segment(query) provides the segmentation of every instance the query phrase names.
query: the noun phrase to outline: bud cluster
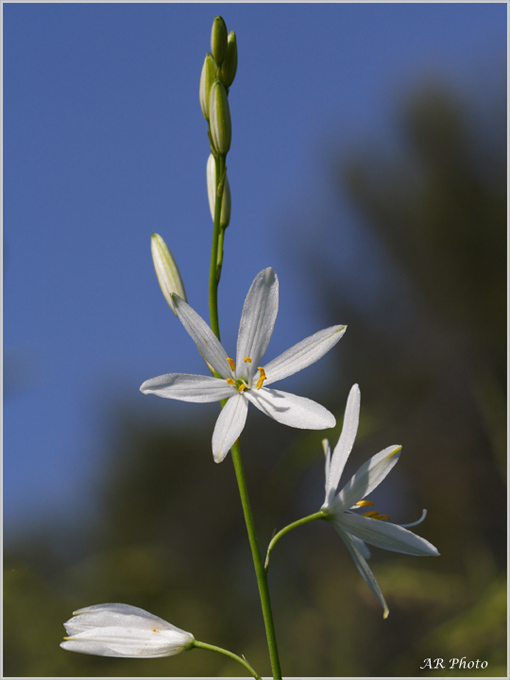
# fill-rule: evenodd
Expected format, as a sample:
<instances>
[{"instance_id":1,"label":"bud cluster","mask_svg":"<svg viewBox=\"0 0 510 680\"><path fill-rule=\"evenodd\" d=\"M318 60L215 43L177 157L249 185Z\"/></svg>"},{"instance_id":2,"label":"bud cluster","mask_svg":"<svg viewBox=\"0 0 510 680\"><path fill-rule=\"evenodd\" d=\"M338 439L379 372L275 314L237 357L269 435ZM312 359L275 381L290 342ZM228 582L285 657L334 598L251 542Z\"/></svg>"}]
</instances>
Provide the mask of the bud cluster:
<instances>
[{"instance_id":1,"label":"bud cluster","mask_svg":"<svg viewBox=\"0 0 510 680\"><path fill-rule=\"evenodd\" d=\"M221 228L228 226L230 218L231 204L230 190L227 177L216 177L216 162L219 155L226 156L230 148L232 132L231 119L228 98L228 91L234 80L237 68L237 45L235 31L228 33L225 22L221 16L216 16L213 22L211 33L211 52L207 53L203 64L200 81L199 96L202 113L209 126L208 132L211 149L211 155L207 164L207 184L210 208L214 221L214 210L217 192L222 191L221 222Z\"/></svg>"}]
</instances>

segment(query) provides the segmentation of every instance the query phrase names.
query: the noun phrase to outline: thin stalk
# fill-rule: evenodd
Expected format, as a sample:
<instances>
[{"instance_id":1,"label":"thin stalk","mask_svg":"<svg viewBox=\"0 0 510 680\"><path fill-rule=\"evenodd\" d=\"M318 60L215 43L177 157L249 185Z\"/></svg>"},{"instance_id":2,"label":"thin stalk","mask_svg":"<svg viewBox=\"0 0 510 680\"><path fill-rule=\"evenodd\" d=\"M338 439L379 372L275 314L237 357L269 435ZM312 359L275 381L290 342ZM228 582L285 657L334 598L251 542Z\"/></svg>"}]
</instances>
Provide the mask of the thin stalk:
<instances>
[{"instance_id":1,"label":"thin stalk","mask_svg":"<svg viewBox=\"0 0 510 680\"><path fill-rule=\"evenodd\" d=\"M264 566L264 569L267 573L271 553L274 547L280 538L290 531L309 522L325 518L327 513L322 510L318 512L300 519L288 525L281 530L274 536L269 544L266 555Z\"/></svg>"},{"instance_id":2,"label":"thin stalk","mask_svg":"<svg viewBox=\"0 0 510 680\"><path fill-rule=\"evenodd\" d=\"M269 652L274 680L282 680L277 644L266 572L263 565L254 526L253 518L241 458L239 442L236 442L232 448L231 453L239 489L243 510L258 586Z\"/></svg>"},{"instance_id":3,"label":"thin stalk","mask_svg":"<svg viewBox=\"0 0 510 680\"><path fill-rule=\"evenodd\" d=\"M274 680L282 679L277 645L266 573L264 569L255 531L252 513L247 490L241 458L239 444L237 441L232 448L231 452L243 510L258 586L273 676ZM223 239L224 231L220 227L221 205L224 192L217 189L214 216L213 240L212 244L209 283L209 303L211 328L216 335L220 339L217 297L219 280L221 273L222 256L219 252L219 247L223 248ZM224 180L226 155L219 155L215 158L216 164L216 188ZM222 406L226 403L222 400Z\"/></svg>"},{"instance_id":4,"label":"thin stalk","mask_svg":"<svg viewBox=\"0 0 510 680\"><path fill-rule=\"evenodd\" d=\"M195 640L193 641L193 647L210 651L216 652L222 654L235 660L246 668L250 673L257 680L262 680L262 679L245 659L226 649L213 645Z\"/></svg>"}]
</instances>

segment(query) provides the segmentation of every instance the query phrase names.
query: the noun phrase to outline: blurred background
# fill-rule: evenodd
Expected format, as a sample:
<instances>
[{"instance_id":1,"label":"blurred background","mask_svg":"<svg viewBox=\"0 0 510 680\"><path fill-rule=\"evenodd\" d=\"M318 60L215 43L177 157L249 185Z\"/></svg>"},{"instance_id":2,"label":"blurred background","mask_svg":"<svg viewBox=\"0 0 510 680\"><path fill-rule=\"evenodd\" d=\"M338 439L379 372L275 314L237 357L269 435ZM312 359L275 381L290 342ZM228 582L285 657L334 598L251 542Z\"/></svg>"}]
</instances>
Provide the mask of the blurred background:
<instances>
[{"instance_id":1,"label":"blurred background","mask_svg":"<svg viewBox=\"0 0 510 680\"><path fill-rule=\"evenodd\" d=\"M269 576L283 670L286 676L506 676L506 3L335 4L26 4L4 4L4 674L16 677L236 676L240 667L225 658L197 650L174 658L137 661L90 657L61 651L62 624L76 608L103 602L124 602L145 608L210 643L241 653L265 676L270 673L255 581L230 457L221 466L213 463L209 440L219 405L185 405L140 394L143 380L168 372L203 372L203 361L161 295L150 257L150 233L161 233L178 261L191 305L207 319L207 287L211 225L205 182L208 142L198 100L199 79L214 16L220 12L238 37L239 69L229 95L234 137L228 163L233 204L220 289L220 320L224 346L234 348L243 299L257 271L272 265L280 277L280 312L266 360L328 324L348 323L346 336L320 363L282 383L281 388L316 399L337 414L338 426L326 435L336 444L349 387L358 381L363 395L360 431L346 474L390 443L404 445L400 463L373 497L377 510L398 523L412 522L427 508L429 517L416 530L439 548L441 558L415 558L374 549L371 566L391 608L387 621L332 526L316 522L289 534L274 551ZM304 433L284 428L251 411L242 449L262 551L276 528L318 510L323 501L322 433ZM489 662L485 671L419 669L427 658L464 658Z\"/></svg>"}]
</instances>

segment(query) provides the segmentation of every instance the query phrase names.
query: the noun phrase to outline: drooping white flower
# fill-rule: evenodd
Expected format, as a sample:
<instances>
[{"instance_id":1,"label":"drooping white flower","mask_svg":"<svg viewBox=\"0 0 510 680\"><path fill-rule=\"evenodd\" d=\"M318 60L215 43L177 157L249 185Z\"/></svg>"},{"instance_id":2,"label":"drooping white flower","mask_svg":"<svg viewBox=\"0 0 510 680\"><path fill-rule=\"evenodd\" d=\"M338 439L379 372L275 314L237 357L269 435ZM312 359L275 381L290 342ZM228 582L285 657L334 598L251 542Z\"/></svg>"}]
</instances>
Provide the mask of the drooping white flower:
<instances>
[{"instance_id":1,"label":"drooping white flower","mask_svg":"<svg viewBox=\"0 0 510 680\"><path fill-rule=\"evenodd\" d=\"M373 502L365 499L383 480L398 461L401 450L401 446L390 446L368 460L352 477L338 493L336 491L347 460L352 449L358 428L360 405L360 391L358 385L354 385L349 392L341 435L332 455L328 440L323 441L326 457L325 471L326 475L325 488L325 500L321 510L326 514L325 519L333 524L345 543L359 571L383 607L385 619L389 612L387 605L377 582L366 561L371 555L366 543L388 550L419 556L436 556L440 554L432 544L405 528L419 524L426 516L425 509L420 520L409 524L401 525L390 523L388 515L381 515L373 510L361 514L355 511L367 506L373 506Z\"/></svg>"},{"instance_id":2,"label":"drooping white flower","mask_svg":"<svg viewBox=\"0 0 510 680\"><path fill-rule=\"evenodd\" d=\"M194 640L193 635L174 626L162 619L138 607L116 603L109 603L82 608L73 613L73 617L64 624L67 634L60 646L69 651L102 656L142 658L172 656L192 647Z\"/></svg>"},{"instance_id":3,"label":"drooping white flower","mask_svg":"<svg viewBox=\"0 0 510 680\"><path fill-rule=\"evenodd\" d=\"M292 375L317 361L339 341L347 326L338 325L320 331L300 342L264 366L260 365L272 334L278 310L278 280L273 268L266 268L256 276L245 299L238 334L236 360L231 358L207 323L186 303L177 296L173 296L177 314L205 361L220 377L173 373L164 375L145 381L140 388L143 393L152 393L165 398L201 403L228 400L218 417L212 439L213 456L216 462L221 462L240 435L245 425L249 403L280 423L296 428L316 430L334 427L336 421L333 415L317 402L267 387L272 383Z\"/></svg>"}]
</instances>

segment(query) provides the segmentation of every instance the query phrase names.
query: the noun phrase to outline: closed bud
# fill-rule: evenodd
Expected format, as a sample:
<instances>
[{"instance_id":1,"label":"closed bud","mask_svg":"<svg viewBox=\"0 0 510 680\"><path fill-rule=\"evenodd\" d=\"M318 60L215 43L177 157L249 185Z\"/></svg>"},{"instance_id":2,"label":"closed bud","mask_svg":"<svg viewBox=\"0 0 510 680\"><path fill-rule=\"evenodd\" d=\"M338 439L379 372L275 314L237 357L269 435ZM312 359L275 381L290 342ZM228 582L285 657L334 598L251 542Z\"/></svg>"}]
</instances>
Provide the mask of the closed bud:
<instances>
[{"instance_id":1,"label":"closed bud","mask_svg":"<svg viewBox=\"0 0 510 680\"><path fill-rule=\"evenodd\" d=\"M231 120L226 89L220 80L215 80L211 88L209 103L209 114L210 130L214 147L218 153L225 154L229 152L231 141Z\"/></svg>"},{"instance_id":2,"label":"closed bud","mask_svg":"<svg viewBox=\"0 0 510 680\"><path fill-rule=\"evenodd\" d=\"M203 65L201 74L199 92L200 103L203 115L206 120L210 119L208 110L209 106L209 99L211 87L216 77L218 67L211 54L207 52Z\"/></svg>"},{"instance_id":3,"label":"closed bud","mask_svg":"<svg viewBox=\"0 0 510 680\"><path fill-rule=\"evenodd\" d=\"M185 291L178 267L168 247L162 237L157 234L152 234L151 241L151 250L156 273L163 294L172 311L176 314L175 306L172 295L176 294L184 300L187 300Z\"/></svg>"},{"instance_id":4,"label":"closed bud","mask_svg":"<svg viewBox=\"0 0 510 680\"><path fill-rule=\"evenodd\" d=\"M207 162L207 188L210 210L213 222L214 220L216 197L216 166L214 157L211 153ZM231 194L227 175L225 173L225 177L220 218L220 227L224 229L229 225L231 212Z\"/></svg>"},{"instance_id":5,"label":"closed bud","mask_svg":"<svg viewBox=\"0 0 510 680\"><path fill-rule=\"evenodd\" d=\"M235 32L231 31L228 36L226 55L220 69L220 78L226 88L229 88L235 78L237 67L237 45Z\"/></svg>"},{"instance_id":6,"label":"closed bud","mask_svg":"<svg viewBox=\"0 0 510 680\"><path fill-rule=\"evenodd\" d=\"M218 65L221 65L227 51L227 28L225 22L221 16L216 16L213 22L211 33L211 52Z\"/></svg>"}]
</instances>

